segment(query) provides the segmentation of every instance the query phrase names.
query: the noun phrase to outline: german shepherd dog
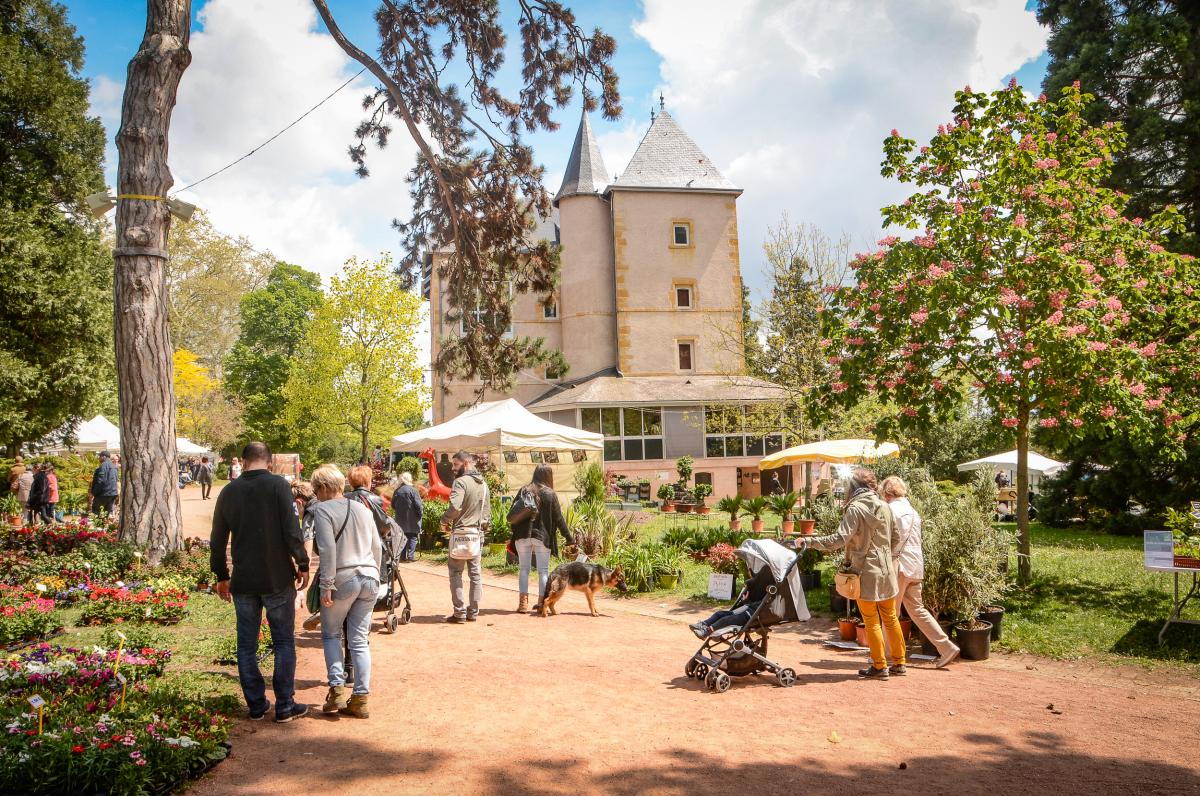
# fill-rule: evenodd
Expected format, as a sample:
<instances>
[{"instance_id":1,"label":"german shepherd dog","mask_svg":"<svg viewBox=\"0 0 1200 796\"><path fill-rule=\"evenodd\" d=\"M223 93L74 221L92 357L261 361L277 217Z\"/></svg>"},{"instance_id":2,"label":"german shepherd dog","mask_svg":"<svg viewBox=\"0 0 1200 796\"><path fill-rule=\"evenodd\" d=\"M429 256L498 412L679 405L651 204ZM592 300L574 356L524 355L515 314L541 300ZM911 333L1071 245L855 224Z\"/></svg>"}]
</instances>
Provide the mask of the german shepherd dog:
<instances>
[{"instance_id":1,"label":"german shepherd dog","mask_svg":"<svg viewBox=\"0 0 1200 796\"><path fill-rule=\"evenodd\" d=\"M549 575L540 605L540 615L544 617L556 614L555 606L569 589L585 592L592 617L600 616L594 602L594 595L606 587L614 587L623 593L628 591L621 568L610 569L599 564L571 562L559 566Z\"/></svg>"}]
</instances>

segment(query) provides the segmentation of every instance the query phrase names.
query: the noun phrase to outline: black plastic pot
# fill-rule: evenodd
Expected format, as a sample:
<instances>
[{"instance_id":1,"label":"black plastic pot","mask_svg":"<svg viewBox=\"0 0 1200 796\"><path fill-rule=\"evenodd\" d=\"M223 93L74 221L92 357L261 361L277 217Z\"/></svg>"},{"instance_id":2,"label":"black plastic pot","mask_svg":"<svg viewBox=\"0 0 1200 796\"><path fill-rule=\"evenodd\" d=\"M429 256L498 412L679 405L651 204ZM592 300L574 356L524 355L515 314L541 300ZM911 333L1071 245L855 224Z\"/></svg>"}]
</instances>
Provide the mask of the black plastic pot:
<instances>
[{"instance_id":1,"label":"black plastic pot","mask_svg":"<svg viewBox=\"0 0 1200 796\"><path fill-rule=\"evenodd\" d=\"M917 633L920 643L921 653L925 655L936 656L938 655L938 651L935 645L926 637L925 633L918 629Z\"/></svg>"},{"instance_id":2,"label":"black plastic pot","mask_svg":"<svg viewBox=\"0 0 1200 796\"><path fill-rule=\"evenodd\" d=\"M989 622L992 626L990 637L992 641L997 641L1001 639L1001 625L1005 612L1003 607L993 606L979 613L978 618L983 621Z\"/></svg>"},{"instance_id":3,"label":"black plastic pot","mask_svg":"<svg viewBox=\"0 0 1200 796\"><path fill-rule=\"evenodd\" d=\"M961 650L961 654L964 659L977 661L986 660L990 657L990 647L992 626L989 622L981 621L977 623L982 627L968 629L960 625L955 625L955 634L957 643Z\"/></svg>"},{"instance_id":4,"label":"black plastic pot","mask_svg":"<svg viewBox=\"0 0 1200 796\"><path fill-rule=\"evenodd\" d=\"M811 592L819 588L821 584L821 575L820 571L816 571L809 573L800 573L800 579L802 587L806 593Z\"/></svg>"},{"instance_id":5,"label":"black plastic pot","mask_svg":"<svg viewBox=\"0 0 1200 796\"><path fill-rule=\"evenodd\" d=\"M829 586L830 602L830 607L831 613L839 616L846 615L848 608L848 600L837 593L835 586L832 582Z\"/></svg>"}]
</instances>

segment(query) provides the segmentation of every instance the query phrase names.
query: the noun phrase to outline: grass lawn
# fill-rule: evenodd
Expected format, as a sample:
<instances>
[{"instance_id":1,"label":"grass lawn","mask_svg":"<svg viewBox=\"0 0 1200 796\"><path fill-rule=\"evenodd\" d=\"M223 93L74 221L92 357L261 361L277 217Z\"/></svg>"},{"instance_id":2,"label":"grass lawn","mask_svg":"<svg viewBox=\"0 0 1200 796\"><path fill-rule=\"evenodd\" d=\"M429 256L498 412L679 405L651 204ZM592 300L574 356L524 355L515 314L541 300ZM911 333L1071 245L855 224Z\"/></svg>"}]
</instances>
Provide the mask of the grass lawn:
<instances>
[{"instance_id":1,"label":"grass lawn","mask_svg":"<svg viewBox=\"0 0 1200 796\"><path fill-rule=\"evenodd\" d=\"M1104 660L1152 665L1158 662L1173 662L1200 673L1200 626L1173 626L1167 633L1164 646L1158 646L1156 637L1171 609L1172 575L1146 571L1143 565L1142 539L1069 529L1052 529L1034 522L1031 530L1034 580L1028 589L1013 589L1003 602L1009 613L1004 617L1002 648L1062 658L1092 657ZM1183 618L1200 619L1200 604L1190 604Z\"/></svg>"}]
</instances>

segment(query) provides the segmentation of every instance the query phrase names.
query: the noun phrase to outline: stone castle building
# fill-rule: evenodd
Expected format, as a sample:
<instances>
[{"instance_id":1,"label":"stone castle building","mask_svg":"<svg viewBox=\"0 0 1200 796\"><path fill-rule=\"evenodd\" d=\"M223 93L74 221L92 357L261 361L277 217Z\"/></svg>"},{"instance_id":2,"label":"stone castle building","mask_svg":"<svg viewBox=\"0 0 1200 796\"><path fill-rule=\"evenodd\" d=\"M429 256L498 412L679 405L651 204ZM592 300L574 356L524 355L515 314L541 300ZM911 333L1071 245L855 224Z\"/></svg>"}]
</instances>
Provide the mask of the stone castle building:
<instances>
[{"instance_id":1,"label":"stone castle building","mask_svg":"<svg viewBox=\"0 0 1200 796\"><path fill-rule=\"evenodd\" d=\"M674 460L686 454L695 457L696 481L712 483L716 497L737 492L749 496L759 494L758 462L763 455L786 447L782 434L755 434L762 417L747 423L744 408L778 398L770 384L745 376L741 345L742 295L736 203L742 191L725 178L664 108L656 117L626 168L611 184L586 114L581 119L563 181L554 200L556 212L536 233L562 245L559 288L554 296L516 296L511 333L540 337L565 355L569 373L523 372L510 396L517 399L532 412L557 423L605 434L605 466L633 479L650 478L652 487L675 478ZM438 424L454 417L471 398L477 385L443 380L434 373L433 421ZM440 338L460 332L445 317L444 295L437 276L437 252L427 269L434 358Z\"/></svg>"}]
</instances>

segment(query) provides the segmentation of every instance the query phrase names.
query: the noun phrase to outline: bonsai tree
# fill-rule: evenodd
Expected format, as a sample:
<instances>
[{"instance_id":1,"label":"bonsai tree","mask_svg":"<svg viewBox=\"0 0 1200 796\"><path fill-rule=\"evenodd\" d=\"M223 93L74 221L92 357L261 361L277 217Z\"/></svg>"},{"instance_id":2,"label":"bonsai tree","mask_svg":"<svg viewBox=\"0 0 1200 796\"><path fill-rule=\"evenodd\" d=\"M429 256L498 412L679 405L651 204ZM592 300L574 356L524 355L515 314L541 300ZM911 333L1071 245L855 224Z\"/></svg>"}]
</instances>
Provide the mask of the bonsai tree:
<instances>
[{"instance_id":1,"label":"bonsai tree","mask_svg":"<svg viewBox=\"0 0 1200 796\"><path fill-rule=\"evenodd\" d=\"M713 490L712 486L708 484L697 484L694 488L693 492L697 502L700 506L704 505L706 498L712 494Z\"/></svg>"},{"instance_id":2,"label":"bonsai tree","mask_svg":"<svg viewBox=\"0 0 1200 796\"><path fill-rule=\"evenodd\" d=\"M672 502L675 496L675 490L674 486L668 483L663 483L658 489L656 495L664 504L668 504Z\"/></svg>"},{"instance_id":3,"label":"bonsai tree","mask_svg":"<svg viewBox=\"0 0 1200 796\"><path fill-rule=\"evenodd\" d=\"M736 530L740 528L740 517L743 511L743 507L744 499L740 495L726 496L720 499L715 506L716 510L729 514L729 526L731 530Z\"/></svg>"},{"instance_id":4,"label":"bonsai tree","mask_svg":"<svg viewBox=\"0 0 1200 796\"><path fill-rule=\"evenodd\" d=\"M676 466L680 484L685 484L691 479L694 468L694 458L688 454L677 459Z\"/></svg>"}]
</instances>

